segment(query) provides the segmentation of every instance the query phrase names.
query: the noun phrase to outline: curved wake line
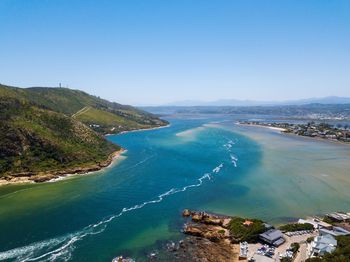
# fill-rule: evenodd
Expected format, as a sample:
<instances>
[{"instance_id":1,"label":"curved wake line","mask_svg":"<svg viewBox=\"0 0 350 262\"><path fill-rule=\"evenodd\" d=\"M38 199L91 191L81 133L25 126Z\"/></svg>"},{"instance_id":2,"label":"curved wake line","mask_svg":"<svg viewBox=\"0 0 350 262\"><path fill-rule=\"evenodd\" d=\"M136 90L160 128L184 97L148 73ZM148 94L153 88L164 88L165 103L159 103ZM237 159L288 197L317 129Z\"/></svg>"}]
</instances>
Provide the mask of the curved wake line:
<instances>
[{"instance_id":1,"label":"curved wake line","mask_svg":"<svg viewBox=\"0 0 350 262\"><path fill-rule=\"evenodd\" d=\"M236 169L237 165L238 159L234 154L231 153L232 151L231 150L234 144L235 145L238 141L238 139L235 140L237 141L234 141L230 139L228 139L228 142L222 146L231 154L230 155L231 162Z\"/></svg>"},{"instance_id":2,"label":"curved wake line","mask_svg":"<svg viewBox=\"0 0 350 262\"><path fill-rule=\"evenodd\" d=\"M199 187L203 184L204 180L211 180L211 173L207 173L197 179L198 183L185 186L181 188L173 188L157 196L156 199L141 203L128 208L123 208L120 213L107 217L99 222L94 224L89 225L82 229L82 230L67 234L63 236L42 241L33 243L29 245L5 251L0 253L0 260L11 259L17 259L14 261L53 261L59 257L66 261L71 257L71 252L75 249L74 244L87 236L98 234L102 233L107 227L108 223L128 212L142 208L147 205L161 202L166 197L185 191L190 188ZM219 173L221 168L223 167L223 163L213 169L212 173L215 174ZM44 249L48 249L44 254L40 254L40 251L44 251ZM62 258L63 255L67 256Z\"/></svg>"},{"instance_id":3,"label":"curved wake line","mask_svg":"<svg viewBox=\"0 0 350 262\"><path fill-rule=\"evenodd\" d=\"M231 154L230 155L232 164L233 162L234 167L237 167L237 163L238 159L235 155Z\"/></svg>"}]
</instances>

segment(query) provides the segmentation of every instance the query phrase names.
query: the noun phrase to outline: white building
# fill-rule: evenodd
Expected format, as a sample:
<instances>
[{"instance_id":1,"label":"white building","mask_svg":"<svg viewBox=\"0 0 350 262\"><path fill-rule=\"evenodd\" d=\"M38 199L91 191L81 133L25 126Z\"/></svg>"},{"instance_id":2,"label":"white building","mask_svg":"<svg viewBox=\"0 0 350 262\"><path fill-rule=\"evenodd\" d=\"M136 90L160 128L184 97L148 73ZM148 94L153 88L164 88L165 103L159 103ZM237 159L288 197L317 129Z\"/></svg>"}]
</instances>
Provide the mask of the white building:
<instances>
[{"instance_id":1,"label":"white building","mask_svg":"<svg viewBox=\"0 0 350 262\"><path fill-rule=\"evenodd\" d=\"M318 256L322 256L326 253L331 253L335 250L337 245L337 241L333 236L329 235L324 235L322 236L318 236L314 238L310 245L310 255L311 257Z\"/></svg>"}]
</instances>

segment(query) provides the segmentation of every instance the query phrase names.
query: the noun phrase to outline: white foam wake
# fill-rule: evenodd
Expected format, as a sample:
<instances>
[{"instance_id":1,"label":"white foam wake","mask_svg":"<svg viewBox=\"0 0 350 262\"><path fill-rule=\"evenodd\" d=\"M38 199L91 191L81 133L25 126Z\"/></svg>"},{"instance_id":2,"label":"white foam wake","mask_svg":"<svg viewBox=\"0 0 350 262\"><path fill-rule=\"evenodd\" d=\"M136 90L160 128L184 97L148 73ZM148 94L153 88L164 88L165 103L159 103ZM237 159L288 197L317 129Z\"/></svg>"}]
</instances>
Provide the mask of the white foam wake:
<instances>
[{"instance_id":1,"label":"white foam wake","mask_svg":"<svg viewBox=\"0 0 350 262\"><path fill-rule=\"evenodd\" d=\"M234 141L230 139L227 140L229 141L222 146L228 151L229 155L230 153L231 163L235 166L233 167L237 167L237 163L238 159L235 155L231 153L233 151L231 150L233 146L234 145L236 144L238 140Z\"/></svg>"},{"instance_id":2,"label":"white foam wake","mask_svg":"<svg viewBox=\"0 0 350 262\"><path fill-rule=\"evenodd\" d=\"M108 223L128 212L142 208L147 205L161 202L166 197L178 193L183 192L190 188L199 187L203 184L204 180L211 180L211 173L207 173L197 179L197 183L185 186L181 188L173 188L157 196L155 199L138 204L131 207L125 207L117 214L109 216L98 222L87 226L81 230L58 237L34 243L21 247L5 251L0 253L0 260L12 259L15 261L19 261L23 262L28 261L54 261L59 258L60 260L67 261L71 258L72 252L75 248L74 244L88 236L102 233L107 227ZM221 164L213 169L212 173L217 174L223 166L222 162Z\"/></svg>"},{"instance_id":3,"label":"white foam wake","mask_svg":"<svg viewBox=\"0 0 350 262\"><path fill-rule=\"evenodd\" d=\"M215 167L212 171L214 173L219 173L222 167L223 167L223 163L222 162L219 166Z\"/></svg>"},{"instance_id":4,"label":"white foam wake","mask_svg":"<svg viewBox=\"0 0 350 262\"><path fill-rule=\"evenodd\" d=\"M229 151L231 151L231 149L233 146L234 145L235 145L237 141L234 141L230 139L228 139L228 142L222 146L225 148Z\"/></svg>"},{"instance_id":5,"label":"white foam wake","mask_svg":"<svg viewBox=\"0 0 350 262\"><path fill-rule=\"evenodd\" d=\"M238 159L235 155L231 154L230 153L231 161L235 167L237 167L237 163Z\"/></svg>"}]
</instances>

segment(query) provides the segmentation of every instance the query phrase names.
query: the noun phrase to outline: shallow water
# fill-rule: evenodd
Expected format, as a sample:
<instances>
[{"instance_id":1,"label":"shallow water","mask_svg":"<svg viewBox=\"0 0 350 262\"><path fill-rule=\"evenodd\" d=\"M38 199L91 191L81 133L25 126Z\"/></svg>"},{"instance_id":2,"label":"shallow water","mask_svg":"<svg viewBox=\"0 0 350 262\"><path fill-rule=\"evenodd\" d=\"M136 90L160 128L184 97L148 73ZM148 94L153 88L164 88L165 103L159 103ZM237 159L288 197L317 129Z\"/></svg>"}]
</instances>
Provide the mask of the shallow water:
<instances>
[{"instance_id":1,"label":"shallow water","mask_svg":"<svg viewBox=\"0 0 350 262\"><path fill-rule=\"evenodd\" d=\"M109 136L110 140L121 145L128 150L112 167L96 174L74 177L53 183L7 186L0 188L0 260L19 261L107 261L118 255L128 255L141 260L150 252L163 244L162 240L179 239L182 225L181 210L185 208L204 209L213 212L261 218L276 224L298 217L338 210L350 210L350 147L280 134L265 128L235 126L233 119L197 117L190 119L170 118L171 126L167 128Z\"/></svg>"}]
</instances>

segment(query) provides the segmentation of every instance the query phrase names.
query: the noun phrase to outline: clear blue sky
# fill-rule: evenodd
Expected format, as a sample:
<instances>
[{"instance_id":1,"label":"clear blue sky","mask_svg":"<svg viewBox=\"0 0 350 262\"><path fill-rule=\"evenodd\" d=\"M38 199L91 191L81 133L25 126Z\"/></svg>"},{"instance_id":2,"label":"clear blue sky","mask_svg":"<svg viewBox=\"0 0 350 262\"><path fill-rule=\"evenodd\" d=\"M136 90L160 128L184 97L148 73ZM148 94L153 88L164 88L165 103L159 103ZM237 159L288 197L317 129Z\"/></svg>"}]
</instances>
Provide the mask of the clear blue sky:
<instances>
[{"instance_id":1,"label":"clear blue sky","mask_svg":"<svg viewBox=\"0 0 350 262\"><path fill-rule=\"evenodd\" d=\"M180 100L214 100L223 98L267 100L282 100L333 95L350 96L350 0L275 0L210 0L141 0L97 1L79 0L0 0L0 83L24 87L33 86L57 86L59 82L72 88L80 89L111 100L131 104L160 104Z\"/></svg>"}]
</instances>

